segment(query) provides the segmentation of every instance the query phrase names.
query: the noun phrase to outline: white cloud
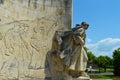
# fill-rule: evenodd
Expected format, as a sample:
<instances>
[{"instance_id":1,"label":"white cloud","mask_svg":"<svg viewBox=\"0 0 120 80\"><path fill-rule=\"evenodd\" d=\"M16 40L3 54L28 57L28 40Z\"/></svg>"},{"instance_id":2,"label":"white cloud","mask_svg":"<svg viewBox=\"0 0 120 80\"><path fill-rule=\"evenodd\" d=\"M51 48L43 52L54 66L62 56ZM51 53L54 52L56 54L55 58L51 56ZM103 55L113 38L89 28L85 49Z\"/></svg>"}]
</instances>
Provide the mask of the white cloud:
<instances>
[{"instance_id":1,"label":"white cloud","mask_svg":"<svg viewBox=\"0 0 120 80\"><path fill-rule=\"evenodd\" d=\"M88 43L92 42L92 39L88 38L86 40L87 44Z\"/></svg>"},{"instance_id":2,"label":"white cloud","mask_svg":"<svg viewBox=\"0 0 120 80\"><path fill-rule=\"evenodd\" d=\"M120 47L120 38L107 38L102 40L101 40L94 44L90 44L89 42L86 46L90 49L89 50L93 52L95 56L104 55L106 55L112 57L113 53L114 50Z\"/></svg>"}]
</instances>

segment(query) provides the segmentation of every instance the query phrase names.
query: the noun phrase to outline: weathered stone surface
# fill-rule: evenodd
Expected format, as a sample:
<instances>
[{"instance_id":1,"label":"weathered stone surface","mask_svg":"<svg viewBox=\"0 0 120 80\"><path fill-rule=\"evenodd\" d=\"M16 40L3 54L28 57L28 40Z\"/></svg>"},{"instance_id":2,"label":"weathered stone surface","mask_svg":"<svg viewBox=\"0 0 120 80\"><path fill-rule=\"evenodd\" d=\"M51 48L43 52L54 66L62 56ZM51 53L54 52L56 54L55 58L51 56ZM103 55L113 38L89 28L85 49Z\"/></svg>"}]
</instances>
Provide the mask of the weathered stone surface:
<instances>
[{"instance_id":1,"label":"weathered stone surface","mask_svg":"<svg viewBox=\"0 0 120 80\"><path fill-rule=\"evenodd\" d=\"M76 27L68 30L57 30L54 35L52 43L52 46L51 50L47 53L46 58L45 71L46 73L45 74L47 78L49 74L49 78L51 78L51 80L89 80L89 76L86 74L85 70L86 70L88 58L86 52L84 48L86 36L86 30L87 30L89 26L90 25L85 22L80 23L82 24L76 25ZM45 80L50 80L48 79L47 79Z\"/></svg>"},{"instance_id":2,"label":"weathered stone surface","mask_svg":"<svg viewBox=\"0 0 120 80\"><path fill-rule=\"evenodd\" d=\"M67 29L71 28L71 5L72 1L70 0L0 0L0 76L1 80L4 79L9 80L7 79L15 80L13 79L24 80L39 80L45 76L44 70L45 64L45 59L47 51L50 50L51 46L52 39L55 31L59 29Z\"/></svg>"}]
</instances>

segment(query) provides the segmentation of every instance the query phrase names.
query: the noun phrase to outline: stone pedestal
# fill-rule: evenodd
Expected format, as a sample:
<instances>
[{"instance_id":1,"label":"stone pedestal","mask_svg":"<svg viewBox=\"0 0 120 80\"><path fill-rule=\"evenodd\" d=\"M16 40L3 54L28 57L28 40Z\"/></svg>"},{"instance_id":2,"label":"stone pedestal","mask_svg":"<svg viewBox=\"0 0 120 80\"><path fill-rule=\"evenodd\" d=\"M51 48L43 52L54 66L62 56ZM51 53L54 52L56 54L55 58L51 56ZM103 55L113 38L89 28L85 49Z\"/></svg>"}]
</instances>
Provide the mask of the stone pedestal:
<instances>
[{"instance_id":1,"label":"stone pedestal","mask_svg":"<svg viewBox=\"0 0 120 80\"><path fill-rule=\"evenodd\" d=\"M74 80L93 80L88 77L80 77L78 78L71 79Z\"/></svg>"}]
</instances>

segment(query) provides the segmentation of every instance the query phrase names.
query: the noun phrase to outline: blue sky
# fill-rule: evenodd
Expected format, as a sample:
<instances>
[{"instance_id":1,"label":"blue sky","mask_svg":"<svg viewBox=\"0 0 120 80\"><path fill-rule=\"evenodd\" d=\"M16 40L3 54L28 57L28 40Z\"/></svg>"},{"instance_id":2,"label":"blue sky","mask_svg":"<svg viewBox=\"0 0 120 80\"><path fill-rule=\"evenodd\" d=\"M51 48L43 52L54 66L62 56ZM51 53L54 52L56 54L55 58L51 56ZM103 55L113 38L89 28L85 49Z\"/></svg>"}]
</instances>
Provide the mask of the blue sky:
<instances>
[{"instance_id":1,"label":"blue sky","mask_svg":"<svg viewBox=\"0 0 120 80\"><path fill-rule=\"evenodd\" d=\"M112 52L119 47L120 47L120 0L73 0L73 20L72 18L73 22L72 25L74 28L75 24L80 23L83 21L85 21L89 23L89 25L90 25L88 30L87 31L87 40L86 44L87 46L90 50L91 51L97 56L102 55L107 55L111 57L112 57Z\"/></svg>"}]
</instances>

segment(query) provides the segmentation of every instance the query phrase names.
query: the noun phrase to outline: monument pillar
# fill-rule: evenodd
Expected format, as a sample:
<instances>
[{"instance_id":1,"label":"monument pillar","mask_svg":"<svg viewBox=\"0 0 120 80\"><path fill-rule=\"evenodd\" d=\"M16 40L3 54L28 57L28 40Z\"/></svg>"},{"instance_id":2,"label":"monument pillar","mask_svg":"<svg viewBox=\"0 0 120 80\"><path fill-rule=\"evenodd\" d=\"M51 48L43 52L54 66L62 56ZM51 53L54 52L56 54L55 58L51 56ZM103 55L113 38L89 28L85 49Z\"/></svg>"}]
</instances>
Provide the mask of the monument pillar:
<instances>
[{"instance_id":1,"label":"monument pillar","mask_svg":"<svg viewBox=\"0 0 120 80\"><path fill-rule=\"evenodd\" d=\"M72 0L0 0L0 54L1 58L0 59L0 79L14 79L25 80L28 78L32 80L43 79L44 77L45 60L47 51L51 49L52 43L52 39L54 34L56 30L64 29L66 30L71 28L72 4Z\"/></svg>"}]
</instances>

